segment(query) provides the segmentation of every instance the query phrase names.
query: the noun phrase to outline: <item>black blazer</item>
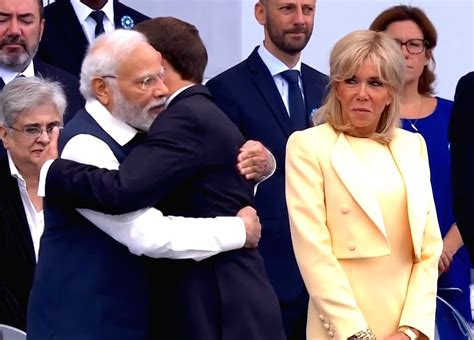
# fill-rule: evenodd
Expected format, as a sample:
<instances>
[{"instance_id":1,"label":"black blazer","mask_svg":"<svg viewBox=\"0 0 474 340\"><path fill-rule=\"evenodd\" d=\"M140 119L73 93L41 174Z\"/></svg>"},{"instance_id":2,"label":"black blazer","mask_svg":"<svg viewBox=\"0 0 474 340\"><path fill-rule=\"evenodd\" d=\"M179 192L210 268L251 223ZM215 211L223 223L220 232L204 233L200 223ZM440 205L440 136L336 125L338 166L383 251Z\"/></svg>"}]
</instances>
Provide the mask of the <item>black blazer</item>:
<instances>
[{"instance_id":1,"label":"black blazer","mask_svg":"<svg viewBox=\"0 0 474 340\"><path fill-rule=\"evenodd\" d=\"M471 260L474 264L474 217L472 213L474 206L474 139L472 135L474 124L474 71L460 78L456 90L452 112L449 132L451 156L453 199L455 217L457 224L470 255Z\"/></svg>"},{"instance_id":2,"label":"black blazer","mask_svg":"<svg viewBox=\"0 0 474 340\"><path fill-rule=\"evenodd\" d=\"M256 196L256 207L263 226L260 247L269 277L283 305L303 295L305 288L296 263L291 240L285 194L285 163L286 143L288 138L294 130L281 96L268 69L255 48L248 58L240 63L210 80L206 84L220 109L237 125L245 138L260 141L271 151L275 158L277 167L274 175L259 185ZM301 64L301 71L308 122L316 109L320 107L326 90L327 76L303 63ZM301 308L306 310L307 305L301 302Z\"/></svg>"},{"instance_id":3,"label":"black blazer","mask_svg":"<svg viewBox=\"0 0 474 340\"><path fill-rule=\"evenodd\" d=\"M195 85L180 93L170 104L169 108L159 115L151 127L145 142L133 150L120 166L120 171L108 171L64 160L56 160L48 172L46 189L48 198L61 200L66 196L71 204L111 213L121 213L155 205L166 214L197 217L233 216L240 208L253 203L253 183L246 181L238 172L235 166L239 148L245 141L237 128L212 102L208 91L203 85ZM152 324L156 326L154 333L164 339L266 339L270 340L284 339L282 324L277 298L267 279L261 258L257 249L240 249L220 254L199 262L189 260L177 261L153 261L152 269L155 307Z\"/></svg>"},{"instance_id":4,"label":"black blazer","mask_svg":"<svg viewBox=\"0 0 474 340\"><path fill-rule=\"evenodd\" d=\"M29 228L16 179L11 176L8 160L5 154L0 160L0 186L2 190L0 197L0 324L6 324L26 331L26 316L28 300L32 284L36 262L33 244Z\"/></svg>"},{"instance_id":5,"label":"black blazer","mask_svg":"<svg viewBox=\"0 0 474 340\"><path fill-rule=\"evenodd\" d=\"M88 42L81 25L69 0L58 0L44 7L45 27L37 54L38 58L45 62L58 67L71 73L77 76L80 75L81 64L88 46ZM129 16L135 24L150 18L115 0L114 1L114 22L116 28L124 28L121 21L124 16ZM129 26L125 28L133 28Z\"/></svg>"}]
</instances>

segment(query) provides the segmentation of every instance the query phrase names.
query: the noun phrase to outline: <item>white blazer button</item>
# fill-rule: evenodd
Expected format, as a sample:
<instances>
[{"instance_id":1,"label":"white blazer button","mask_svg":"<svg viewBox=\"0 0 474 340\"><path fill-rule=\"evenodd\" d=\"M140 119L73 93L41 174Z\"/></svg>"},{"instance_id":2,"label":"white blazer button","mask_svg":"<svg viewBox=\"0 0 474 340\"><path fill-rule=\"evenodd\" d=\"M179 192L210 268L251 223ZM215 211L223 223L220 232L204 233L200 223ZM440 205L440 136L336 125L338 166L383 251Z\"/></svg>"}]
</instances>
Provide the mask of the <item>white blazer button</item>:
<instances>
[{"instance_id":1,"label":"white blazer button","mask_svg":"<svg viewBox=\"0 0 474 340\"><path fill-rule=\"evenodd\" d=\"M325 327L328 331L330 328L330 327L329 323L324 323L324 329Z\"/></svg>"},{"instance_id":2,"label":"white blazer button","mask_svg":"<svg viewBox=\"0 0 474 340\"><path fill-rule=\"evenodd\" d=\"M347 247L350 251L352 251L356 250L357 247L355 242L351 241L349 241Z\"/></svg>"},{"instance_id":3,"label":"white blazer button","mask_svg":"<svg viewBox=\"0 0 474 340\"><path fill-rule=\"evenodd\" d=\"M329 331L328 333L330 337L334 337L335 333L333 331Z\"/></svg>"},{"instance_id":4,"label":"white blazer button","mask_svg":"<svg viewBox=\"0 0 474 340\"><path fill-rule=\"evenodd\" d=\"M348 206L344 204L344 205L341 206L340 211L342 214L346 214L350 211L349 210Z\"/></svg>"},{"instance_id":5,"label":"white blazer button","mask_svg":"<svg viewBox=\"0 0 474 340\"><path fill-rule=\"evenodd\" d=\"M319 315L319 319L322 321L326 320L325 319L324 315L320 314L322 315Z\"/></svg>"}]
</instances>

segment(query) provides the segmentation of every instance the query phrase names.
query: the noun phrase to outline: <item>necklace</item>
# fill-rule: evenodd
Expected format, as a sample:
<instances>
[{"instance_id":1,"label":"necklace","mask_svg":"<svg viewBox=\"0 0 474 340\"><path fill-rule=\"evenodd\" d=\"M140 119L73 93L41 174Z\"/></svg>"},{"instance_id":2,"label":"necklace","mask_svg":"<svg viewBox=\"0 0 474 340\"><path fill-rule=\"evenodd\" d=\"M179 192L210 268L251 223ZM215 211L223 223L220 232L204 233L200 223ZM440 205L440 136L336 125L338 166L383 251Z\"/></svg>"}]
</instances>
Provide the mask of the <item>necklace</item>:
<instances>
[{"instance_id":1,"label":"necklace","mask_svg":"<svg viewBox=\"0 0 474 340\"><path fill-rule=\"evenodd\" d=\"M419 132L418 128L416 127L417 121L418 123L419 118L413 119L403 118L407 121L408 121L411 127L414 131ZM423 98L424 97L420 96L420 105L417 116L415 117L420 117L422 112L423 106Z\"/></svg>"},{"instance_id":2,"label":"necklace","mask_svg":"<svg viewBox=\"0 0 474 340\"><path fill-rule=\"evenodd\" d=\"M413 120L409 119L405 119L410 123L410 125L414 131L419 132L416 126L416 124L418 120L418 119Z\"/></svg>"}]
</instances>

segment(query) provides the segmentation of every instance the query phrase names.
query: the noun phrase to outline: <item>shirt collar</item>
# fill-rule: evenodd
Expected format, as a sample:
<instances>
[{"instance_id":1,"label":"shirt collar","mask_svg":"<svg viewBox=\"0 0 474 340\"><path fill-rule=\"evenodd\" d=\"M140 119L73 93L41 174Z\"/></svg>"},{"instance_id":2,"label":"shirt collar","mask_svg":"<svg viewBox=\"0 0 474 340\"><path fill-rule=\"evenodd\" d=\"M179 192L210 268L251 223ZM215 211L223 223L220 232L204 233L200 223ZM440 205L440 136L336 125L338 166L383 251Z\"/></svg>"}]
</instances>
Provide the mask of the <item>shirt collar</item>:
<instances>
[{"instance_id":1,"label":"shirt collar","mask_svg":"<svg viewBox=\"0 0 474 340\"><path fill-rule=\"evenodd\" d=\"M170 95L166 101L165 106L166 109L174 98L175 98L181 93L187 89L195 85L196 84L191 84L186 86L185 86L175 91L174 93Z\"/></svg>"},{"instance_id":2,"label":"shirt collar","mask_svg":"<svg viewBox=\"0 0 474 340\"><path fill-rule=\"evenodd\" d=\"M97 99L91 99L86 101L85 108L86 110L108 135L112 137L119 145L123 146L127 143L137 134L138 130L134 128L122 121L113 116Z\"/></svg>"},{"instance_id":3,"label":"shirt collar","mask_svg":"<svg viewBox=\"0 0 474 340\"><path fill-rule=\"evenodd\" d=\"M23 72L19 72L11 70L4 67L0 67L0 76L3 80L5 84L7 84L17 77L20 73L26 77L31 77L35 76L33 62L31 61L30 63Z\"/></svg>"},{"instance_id":4,"label":"shirt collar","mask_svg":"<svg viewBox=\"0 0 474 340\"><path fill-rule=\"evenodd\" d=\"M284 63L268 51L263 44L258 47L258 53L270 72L273 77L289 69ZM301 59L296 64L291 70L297 70L301 72Z\"/></svg>"},{"instance_id":5,"label":"shirt collar","mask_svg":"<svg viewBox=\"0 0 474 340\"><path fill-rule=\"evenodd\" d=\"M7 153L10 170L11 176L17 179L18 181L25 182L25 181L15 164L11 156L9 151L7 149Z\"/></svg>"},{"instance_id":6,"label":"shirt collar","mask_svg":"<svg viewBox=\"0 0 474 340\"><path fill-rule=\"evenodd\" d=\"M89 7L81 2L80 0L71 0L71 4L73 7L77 17L82 26L91 13L94 10ZM113 1L107 1L106 3L101 10L102 10L107 18L110 22L114 23L114 16Z\"/></svg>"}]
</instances>

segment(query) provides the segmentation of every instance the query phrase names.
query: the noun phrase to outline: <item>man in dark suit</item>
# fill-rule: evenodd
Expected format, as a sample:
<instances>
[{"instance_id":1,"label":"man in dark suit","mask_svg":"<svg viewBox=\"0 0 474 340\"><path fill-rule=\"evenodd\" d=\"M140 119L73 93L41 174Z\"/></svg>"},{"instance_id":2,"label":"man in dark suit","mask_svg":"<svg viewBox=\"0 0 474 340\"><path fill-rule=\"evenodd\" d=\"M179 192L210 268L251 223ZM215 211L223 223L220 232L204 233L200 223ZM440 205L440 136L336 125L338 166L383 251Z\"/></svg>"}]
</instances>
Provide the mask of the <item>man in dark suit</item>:
<instances>
[{"instance_id":1,"label":"man in dark suit","mask_svg":"<svg viewBox=\"0 0 474 340\"><path fill-rule=\"evenodd\" d=\"M68 102L68 108L63 118L66 123L84 103L83 99L79 92L79 83L77 78L70 74L62 70L34 59L42 35L45 22L43 16L42 0L24 0L20 1L12 0L0 0L0 11L5 18L1 23L2 29L0 35L0 90L6 84L18 76L39 76L60 82L65 90Z\"/></svg>"},{"instance_id":2,"label":"man in dark suit","mask_svg":"<svg viewBox=\"0 0 474 340\"><path fill-rule=\"evenodd\" d=\"M195 27L173 18L160 18L145 22L138 28L149 37L153 46L163 54L163 65L167 71L165 83L172 93L168 101L168 108L157 117L151 126L145 142L134 149L121 164L119 172L98 169L64 160L55 160L48 171L46 187L46 201L59 200L72 190L68 199L71 204L111 213L126 212L156 204L165 213L193 217L208 217L233 215L241 207L252 203L254 184L241 177L235 166L235 160L244 139L236 127L214 104L206 88L200 84L207 61L207 53ZM152 265L153 280L152 321L154 338L172 339L275 340L284 338L277 298L266 276L262 259L256 249L239 249L220 254L199 262L162 260Z\"/></svg>"},{"instance_id":3,"label":"man in dark suit","mask_svg":"<svg viewBox=\"0 0 474 340\"><path fill-rule=\"evenodd\" d=\"M80 75L81 64L88 46L95 37L97 31L108 32L116 28L132 29L134 25L147 19L148 17L125 5L116 0L56 0L55 2L45 7L44 12L46 24L42 40L39 46L38 57L43 61L67 71L77 76ZM100 24L93 19L91 13L99 11L104 13L102 20L102 29L97 29Z\"/></svg>"},{"instance_id":4,"label":"man in dark suit","mask_svg":"<svg viewBox=\"0 0 474 340\"><path fill-rule=\"evenodd\" d=\"M472 136L472 131L474 124L474 116L473 112L474 108L474 72L470 72L461 78L458 83L456 89L449 131L452 171L453 196L455 217L459 230L470 254L471 262L474 263L474 219L472 215L472 211L474 207L474 140Z\"/></svg>"},{"instance_id":5,"label":"man in dark suit","mask_svg":"<svg viewBox=\"0 0 474 340\"><path fill-rule=\"evenodd\" d=\"M301 52L309 40L312 32L315 8L315 0L298 0L286 1L283 7L278 0L260 0L255 6L255 15L258 22L264 26L265 38L263 45L256 48L247 59L212 79L206 84L218 105L240 129L245 138L257 140L263 143L275 156L277 167L275 174L259 186L256 196L256 204L262 225L262 236L260 247L269 278L279 298L287 339L304 339L308 299L307 293L296 263L292 247L285 196L285 148L288 137L292 132L311 126L311 116L321 104L325 90L327 79L325 75L300 62ZM280 73L289 70L297 70L297 94L304 97L303 119L296 121L297 113L291 112L292 106L291 85Z\"/></svg>"}]
</instances>

